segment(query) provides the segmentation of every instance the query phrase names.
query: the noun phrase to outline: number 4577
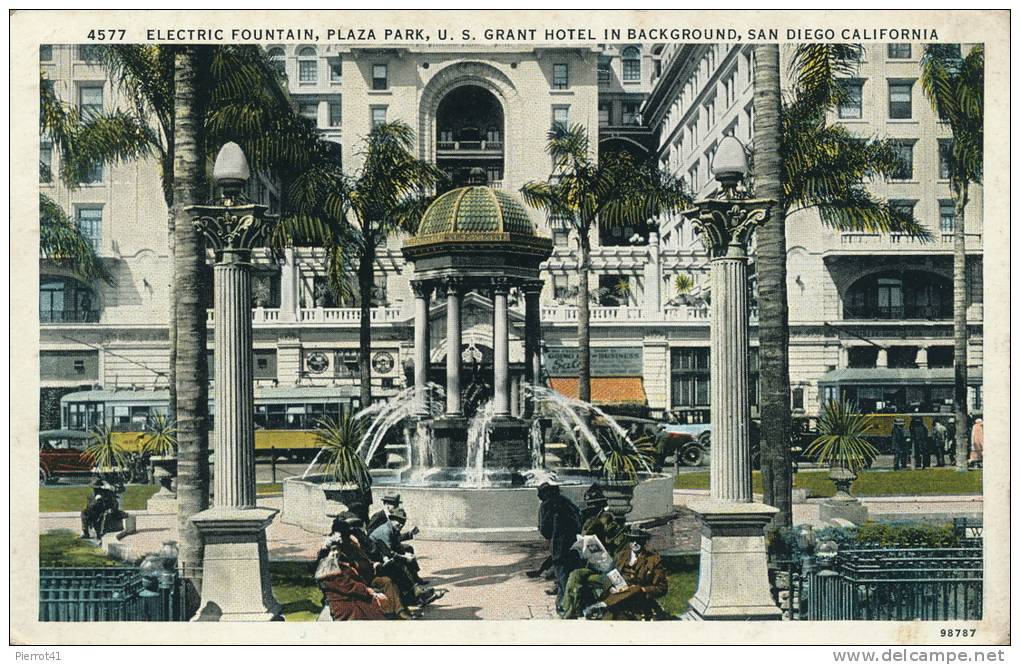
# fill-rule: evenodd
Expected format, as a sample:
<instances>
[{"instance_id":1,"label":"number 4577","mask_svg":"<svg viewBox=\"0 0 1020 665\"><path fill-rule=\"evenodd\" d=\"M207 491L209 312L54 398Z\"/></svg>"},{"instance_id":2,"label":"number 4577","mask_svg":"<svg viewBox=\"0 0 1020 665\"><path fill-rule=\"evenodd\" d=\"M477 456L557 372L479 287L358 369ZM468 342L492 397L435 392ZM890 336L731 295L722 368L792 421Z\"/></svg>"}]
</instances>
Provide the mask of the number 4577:
<instances>
[{"instance_id":1,"label":"number 4577","mask_svg":"<svg viewBox=\"0 0 1020 665\"><path fill-rule=\"evenodd\" d=\"M91 40L102 41L122 41L126 35L126 29L93 29L88 32L87 38Z\"/></svg>"}]
</instances>

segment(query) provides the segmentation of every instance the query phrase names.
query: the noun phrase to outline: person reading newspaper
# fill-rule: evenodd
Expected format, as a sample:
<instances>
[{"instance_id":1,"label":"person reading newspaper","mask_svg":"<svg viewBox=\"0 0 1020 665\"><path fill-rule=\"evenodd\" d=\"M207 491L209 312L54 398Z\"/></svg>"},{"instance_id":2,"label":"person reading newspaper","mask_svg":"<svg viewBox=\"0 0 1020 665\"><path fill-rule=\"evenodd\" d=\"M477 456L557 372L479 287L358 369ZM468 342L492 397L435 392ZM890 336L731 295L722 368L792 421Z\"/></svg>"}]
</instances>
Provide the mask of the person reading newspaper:
<instances>
[{"instance_id":1,"label":"person reading newspaper","mask_svg":"<svg viewBox=\"0 0 1020 665\"><path fill-rule=\"evenodd\" d=\"M656 601L668 592L668 579L660 554L646 547L651 534L643 530L635 529L627 533L631 543L630 548L621 551L612 562L612 568L605 574L608 587L599 601L585 607L581 614L587 619L649 619L664 618L666 614ZM592 546L590 550L593 564L605 568L608 551L603 555Z\"/></svg>"}]
</instances>

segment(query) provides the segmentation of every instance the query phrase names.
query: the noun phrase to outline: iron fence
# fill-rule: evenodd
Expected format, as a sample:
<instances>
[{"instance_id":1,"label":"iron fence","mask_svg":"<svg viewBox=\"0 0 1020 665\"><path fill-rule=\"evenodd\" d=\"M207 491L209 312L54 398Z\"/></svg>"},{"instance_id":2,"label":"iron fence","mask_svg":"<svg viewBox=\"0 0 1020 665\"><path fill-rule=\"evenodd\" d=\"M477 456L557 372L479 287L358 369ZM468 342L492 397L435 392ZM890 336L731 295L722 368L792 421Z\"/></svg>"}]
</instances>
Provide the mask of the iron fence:
<instances>
[{"instance_id":1,"label":"iron fence","mask_svg":"<svg viewBox=\"0 0 1020 665\"><path fill-rule=\"evenodd\" d=\"M40 568L40 593L39 620L61 622L130 621L179 621L184 617L180 577L175 573L165 573L157 577L146 579L138 567L95 567L91 568Z\"/></svg>"},{"instance_id":2,"label":"iron fence","mask_svg":"<svg viewBox=\"0 0 1020 665\"><path fill-rule=\"evenodd\" d=\"M957 548L877 548L840 550L828 565L817 570L803 571L799 595L806 606L799 614L809 620L973 620L981 618L983 595L983 563L981 547L966 546Z\"/></svg>"}]
</instances>

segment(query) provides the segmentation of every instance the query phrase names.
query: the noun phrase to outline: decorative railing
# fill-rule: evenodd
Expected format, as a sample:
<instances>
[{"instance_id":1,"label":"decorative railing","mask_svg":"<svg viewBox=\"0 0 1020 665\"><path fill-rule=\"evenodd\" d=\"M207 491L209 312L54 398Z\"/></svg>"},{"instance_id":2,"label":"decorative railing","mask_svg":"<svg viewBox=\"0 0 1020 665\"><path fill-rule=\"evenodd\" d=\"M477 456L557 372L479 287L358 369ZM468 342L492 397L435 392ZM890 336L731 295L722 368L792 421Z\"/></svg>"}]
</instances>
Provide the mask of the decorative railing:
<instances>
[{"instance_id":1,"label":"decorative railing","mask_svg":"<svg viewBox=\"0 0 1020 665\"><path fill-rule=\"evenodd\" d=\"M183 596L179 577L175 574L163 575L147 589L140 569L135 567L91 568L39 568L39 620L63 622L132 621L180 621L183 617Z\"/></svg>"},{"instance_id":2,"label":"decorative railing","mask_svg":"<svg viewBox=\"0 0 1020 665\"><path fill-rule=\"evenodd\" d=\"M311 308L299 310L299 320L304 323L359 323L361 319L361 308ZM370 310L370 320L374 323L396 322L402 319L400 307L377 307Z\"/></svg>"},{"instance_id":3,"label":"decorative railing","mask_svg":"<svg viewBox=\"0 0 1020 665\"><path fill-rule=\"evenodd\" d=\"M442 151L471 151L498 152L502 151L503 147L502 141L495 141L476 140L472 141L437 141L437 150Z\"/></svg>"},{"instance_id":4,"label":"decorative railing","mask_svg":"<svg viewBox=\"0 0 1020 665\"><path fill-rule=\"evenodd\" d=\"M940 233L927 240L900 233L881 234L875 233L853 233L841 233L840 238L841 245L845 247L880 248L897 248L912 247L920 249L929 248L945 249L953 244L953 233ZM965 233L966 246L973 248L980 247L982 242L982 233Z\"/></svg>"}]
</instances>

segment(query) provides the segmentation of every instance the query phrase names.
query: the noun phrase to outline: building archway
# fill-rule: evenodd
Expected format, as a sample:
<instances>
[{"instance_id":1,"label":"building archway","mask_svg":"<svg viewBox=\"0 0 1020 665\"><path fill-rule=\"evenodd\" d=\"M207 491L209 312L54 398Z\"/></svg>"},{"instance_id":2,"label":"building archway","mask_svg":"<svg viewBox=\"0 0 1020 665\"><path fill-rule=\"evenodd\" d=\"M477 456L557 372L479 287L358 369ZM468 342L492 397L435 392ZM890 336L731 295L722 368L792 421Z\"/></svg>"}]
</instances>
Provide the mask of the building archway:
<instances>
[{"instance_id":1,"label":"building archway","mask_svg":"<svg viewBox=\"0 0 1020 665\"><path fill-rule=\"evenodd\" d=\"M503 179L505 122L503 107L496 95L487 88L473 84L456 86L442 97L437 107L435 126L436 164L447 173L450 188L467 185L472 169L483 169L488 185L499 187Z\"/></svg>"},{"instance_id":2,"label":"building archway","mask_svg":"<svg viewBox=\"0 0 1020 665\"><path fill-rule=\"evenodd\" d=\"M876 271L858 278L846 290L843 297L843 320L864 319L907 319L944 320L952 317L952 285L950 280L937 273L919 270L902 269Z\"/></svg>"}]
</instances>

